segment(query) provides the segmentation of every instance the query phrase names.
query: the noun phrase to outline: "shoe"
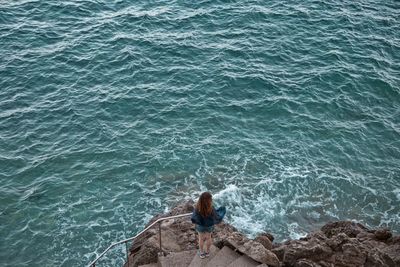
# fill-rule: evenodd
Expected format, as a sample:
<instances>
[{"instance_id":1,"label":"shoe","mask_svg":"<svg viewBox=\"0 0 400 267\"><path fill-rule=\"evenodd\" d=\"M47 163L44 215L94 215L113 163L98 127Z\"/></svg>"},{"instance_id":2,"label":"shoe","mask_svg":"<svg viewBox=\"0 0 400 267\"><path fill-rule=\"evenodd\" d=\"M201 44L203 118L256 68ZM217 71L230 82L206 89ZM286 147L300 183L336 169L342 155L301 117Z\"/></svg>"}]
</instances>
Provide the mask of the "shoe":
<instances>
[{"instance_id":1,"label":"shoe","mask_svg":"<svg viewBox=\"0 0 400 267\"><path fill-rule=\"evenodd\" d=\"M204 253L205 257L209 257L210 255L210 254L206 252Z\"/></svg>"},{"instance_id":2,"label":"shoe","mask_svg":"<svg viewBox=\"0 0 400 267\"><path fill-rule=\"evenodd\" d=\"M198 254L201 259L204 259L206 257L206 253L199 251L198 250Z\"/></svg>"}]
</instances>

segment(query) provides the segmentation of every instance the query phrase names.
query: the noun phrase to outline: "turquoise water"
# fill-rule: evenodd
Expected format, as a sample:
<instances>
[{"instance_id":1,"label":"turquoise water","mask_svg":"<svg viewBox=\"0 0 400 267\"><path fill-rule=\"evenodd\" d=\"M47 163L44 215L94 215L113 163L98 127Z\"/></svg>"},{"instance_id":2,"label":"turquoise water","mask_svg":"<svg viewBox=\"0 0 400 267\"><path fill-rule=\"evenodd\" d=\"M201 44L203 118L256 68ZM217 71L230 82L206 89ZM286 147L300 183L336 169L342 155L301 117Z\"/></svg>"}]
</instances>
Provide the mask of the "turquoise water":
<instances>
[{"instance_id":1,"label":"turquoise water","mask_svg":"<svg viewBox=\"0 0 400 267\"><path fill-rule=\"evenodd\" d=\"M203 190L211 190L217 203L228 206L227 221L251 236L263 231L272 232L278 240L298 237L330 220L354 219L372 227L386 226L400 233L400 2L396 1L251 1L160 1L27 1L0 1L0 266L81 266L88 263L112 242L134 235L153 215L164 211L180 199L197 196ZM123 262L123 247L107 255L101 266L117 266Z\"/></svg>"}]
</instances>

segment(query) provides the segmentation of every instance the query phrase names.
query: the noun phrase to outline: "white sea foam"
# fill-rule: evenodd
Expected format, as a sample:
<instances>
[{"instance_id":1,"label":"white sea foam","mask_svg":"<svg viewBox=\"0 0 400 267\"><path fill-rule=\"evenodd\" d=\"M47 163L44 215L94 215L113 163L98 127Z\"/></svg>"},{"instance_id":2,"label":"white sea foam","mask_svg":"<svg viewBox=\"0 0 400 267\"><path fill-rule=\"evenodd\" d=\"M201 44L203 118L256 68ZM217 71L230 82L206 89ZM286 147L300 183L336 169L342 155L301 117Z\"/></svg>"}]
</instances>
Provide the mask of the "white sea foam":
<instances>
[{"instance_id":1,"label":"white sea foam","mask_svg":"<svg viewBox=\"0 0 400 267\"><path fill-rule=\"evenodd\" d=\"M400 201L400 189L394 189L393 192L396 196L398 198L396 199Z\"/></svg>"},{"instance_id":2,"label":"white sea foam","mask_svg":"<svg viewBox=\"0 0 400 267\"><path fill-rule=\"evenodd\" d=\"M294 222L295 223L292 223L288 224L288 230L290 239L298 239L303 237L306 236L307 233L304 231L300 229L299 224Z\"/></svg>"},{"instance_id":3,"label":"white sea foam","mask_svg":"<svg viewBox=\"0 0 400 267\"><path fill-rule=\"evenodd\" d=\"M216 202L227 207L228 210L227 215L227 221L243 232L248 234L251 237L256 236L259 232L270 231L273 224L272 221L276 220L280 220L284 218L285 212L284 210L279 208L281 206L280 200L271 198L268 194L262 193L255 195L249 192L249 188L245 187L240 187L234 184L230 184L220 191L214 194L214 198Z\"/></svg>"},{"instance_id":4,"label":"white sea foam","mask_svg":"<svg viewBox=\"0 0 400 267\"><path fill-rule=\"evenodd\" d=\"M240 201L240 192L239 188L235 185L233 184L231 184L227 186L222 190L218 192L213 195L213 198L218 201L231 201L236 202Z\"/></svg>"}]
</instances>

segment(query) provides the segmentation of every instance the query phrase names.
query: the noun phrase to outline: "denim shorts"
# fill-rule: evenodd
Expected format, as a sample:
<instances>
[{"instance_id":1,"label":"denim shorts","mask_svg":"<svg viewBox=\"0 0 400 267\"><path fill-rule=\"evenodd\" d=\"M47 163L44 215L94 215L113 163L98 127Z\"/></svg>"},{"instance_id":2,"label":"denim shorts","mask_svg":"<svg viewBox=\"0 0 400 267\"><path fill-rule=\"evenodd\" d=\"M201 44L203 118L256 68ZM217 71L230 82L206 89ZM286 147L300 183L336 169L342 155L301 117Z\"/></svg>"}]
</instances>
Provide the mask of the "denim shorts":
<instances>
[{"instance_id":1,"label":"denim shorts","mask_svg":"<svg viewBox=\"0 0 400 267\"><path fill-rule=\"evenodd\" d=\"M196 223L195 230L199 233L209 233L213 232L214 228L214 226L209 226L209 227L198 225Z\"/></svg>"}]
</instances>

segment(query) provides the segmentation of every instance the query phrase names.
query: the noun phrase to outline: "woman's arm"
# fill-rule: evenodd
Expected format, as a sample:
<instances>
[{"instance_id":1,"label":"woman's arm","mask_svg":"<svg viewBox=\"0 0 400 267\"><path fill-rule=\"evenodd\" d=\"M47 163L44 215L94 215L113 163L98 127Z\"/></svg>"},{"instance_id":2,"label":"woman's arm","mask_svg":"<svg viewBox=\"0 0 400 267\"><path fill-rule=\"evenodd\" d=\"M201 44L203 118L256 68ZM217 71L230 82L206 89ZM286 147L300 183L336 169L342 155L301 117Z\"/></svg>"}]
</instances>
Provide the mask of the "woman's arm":
<instances>
[{"instance_id":1,"label":"woman's arm","mask_svg":"<svg viewBox=\"0 0 400 267\"><path fill-rule=\"evenodd\" d=\"M191 217L191 219L192 223L196 224L200 224L199 221L199 215L197 211L195 210L197 209L195 209L192 214Z\"/></svg>"},{"instance_id":2,"label":"woman's arm","mask_svg":"<svg viewBox=\"0 0 400 267\"><path fill-rule=\"evenodd\" d=\"M215 222L216 224L220 223L223 219L226 213L226 209L225 207L221 207L215 210Z\"/></svg>"}]
</instances>

